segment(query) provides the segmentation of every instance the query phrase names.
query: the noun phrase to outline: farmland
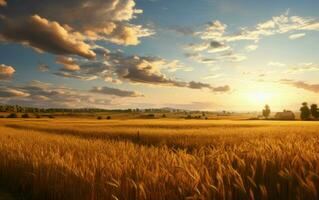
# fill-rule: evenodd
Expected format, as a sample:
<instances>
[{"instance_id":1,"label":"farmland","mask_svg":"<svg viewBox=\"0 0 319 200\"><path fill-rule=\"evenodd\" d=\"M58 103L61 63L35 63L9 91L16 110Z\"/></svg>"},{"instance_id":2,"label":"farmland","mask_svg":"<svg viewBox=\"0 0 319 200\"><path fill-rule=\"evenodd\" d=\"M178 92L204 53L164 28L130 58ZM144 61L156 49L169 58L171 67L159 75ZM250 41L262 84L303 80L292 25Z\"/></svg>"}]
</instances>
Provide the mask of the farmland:
<instances>
[{"instance_id":1,"label":"farmland","mask_svg":"<svg viewBox=\"0 0 319 200\"><path fill-rule=\"evenodd\" d=\"M25 199L50 199L48 200L75 199L93 200L100 199L286 199L317 199L319 184L319 122L283 121L205 120L163 119L106 120L61 118L62 119L0 119L0 180L7 190L20 195Z\"/></svg>"}]
</instances>

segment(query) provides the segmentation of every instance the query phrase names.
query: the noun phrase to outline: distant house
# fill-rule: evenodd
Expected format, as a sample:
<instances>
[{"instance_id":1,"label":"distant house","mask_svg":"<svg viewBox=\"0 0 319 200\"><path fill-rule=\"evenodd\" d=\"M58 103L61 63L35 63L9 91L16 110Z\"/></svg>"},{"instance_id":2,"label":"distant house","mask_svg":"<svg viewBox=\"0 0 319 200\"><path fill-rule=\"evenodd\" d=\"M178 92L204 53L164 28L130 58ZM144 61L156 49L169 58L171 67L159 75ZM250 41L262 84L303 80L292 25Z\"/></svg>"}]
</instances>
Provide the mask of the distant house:
<instances>
[{"instance_id":1,"label":"distant house","mask_svg":"<svg viewBox=\"0 0 319 200\"><path fill-rule=\"evenodd\" d=\"M295 116L293 112L291 111L285 110L282 112L277 112L275 115L275 119L278 120L295 120Z\"/></svg>"}]
</instances>

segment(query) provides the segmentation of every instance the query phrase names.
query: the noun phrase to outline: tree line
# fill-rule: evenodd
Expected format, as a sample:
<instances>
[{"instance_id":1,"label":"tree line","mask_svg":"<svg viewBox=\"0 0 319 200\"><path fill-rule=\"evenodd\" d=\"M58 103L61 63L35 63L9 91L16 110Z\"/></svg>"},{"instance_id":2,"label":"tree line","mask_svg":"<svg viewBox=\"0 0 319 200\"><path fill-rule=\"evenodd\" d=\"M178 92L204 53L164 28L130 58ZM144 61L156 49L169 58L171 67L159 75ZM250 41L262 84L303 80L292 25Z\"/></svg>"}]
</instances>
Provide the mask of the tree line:
<instances>
[{"instance_id":1,"label":"tree line","mask_svg":"<svg viewBox=\"0 0 319 200\"><path fill-rule=\"evenodd\" d=\"M89 113L104 112L108 111L119 112L132 112L132 110L131 109L123 110L111 110L96 108L78 108L74 109L70 108L42 108L32 107L28 107L17 105L1 105L0 103L0 112L20 113Z\"/></svg>"},{"instance_id":2,"label":"tree line","mask_svg":"<svg viewBox=\"0 0 319 200\"><path fill-rule=\"evenodd\" d=\"M319 112L318 105L316 104L311 104L310 107L309 107L307 102L304 102L300 105L302 105L299 110L300 110L300 119L303 120L309 120L313 119L318 120L319 118ZM269 105L265 105L264 109L262 110L262 114L267 120L270 115L271 111Z\"/></svg>"}]
</instances>

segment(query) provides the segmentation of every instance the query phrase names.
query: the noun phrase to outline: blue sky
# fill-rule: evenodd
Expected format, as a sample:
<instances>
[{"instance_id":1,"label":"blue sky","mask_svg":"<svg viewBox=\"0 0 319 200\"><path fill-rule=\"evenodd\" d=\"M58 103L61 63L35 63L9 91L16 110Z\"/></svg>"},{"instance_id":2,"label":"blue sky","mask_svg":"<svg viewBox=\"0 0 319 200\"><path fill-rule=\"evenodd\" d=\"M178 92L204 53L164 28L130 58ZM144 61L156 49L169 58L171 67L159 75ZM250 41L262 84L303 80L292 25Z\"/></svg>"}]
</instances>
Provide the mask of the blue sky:
<instances>
[{"instance_id":1,"label":"blue sky","mask_svg":"<svg viewBox=\"0 0 319 200\"><path fill-rule=\"evenodd\" d=\"M27 0L22 3L17 0L0 0L0 103L16 103L44 107L90 107L113 108L146 107L174 107L207 110L258 110L266 103L275 109L297 109L302 101L314 103L319 91L317 77L319 70L318 45L319 39L319 18L318 14L319 2L313 0L299 1L295 0L291 1L213 0L134 0L110 0L102 2L96 0L62 1L45 0L35 6L33 0Z\"/></svg>"}]
</instances>

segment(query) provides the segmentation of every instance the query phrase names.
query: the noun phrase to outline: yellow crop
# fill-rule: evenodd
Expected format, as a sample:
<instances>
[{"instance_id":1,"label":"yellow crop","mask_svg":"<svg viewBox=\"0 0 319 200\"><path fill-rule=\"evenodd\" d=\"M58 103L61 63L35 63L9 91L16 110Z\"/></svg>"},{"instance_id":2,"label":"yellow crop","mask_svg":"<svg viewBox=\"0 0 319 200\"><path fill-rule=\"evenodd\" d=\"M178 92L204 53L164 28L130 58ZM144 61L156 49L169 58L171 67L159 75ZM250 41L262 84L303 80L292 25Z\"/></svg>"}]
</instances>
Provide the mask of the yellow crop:
<instances>
[{"instance_id":1,"label":"yellow crop","mask_svg":"<svg viewBox=\"0 0 319 200\"><path fill-rule=\"evenodd\" d=\"M25 198L36 199L60 200L149 199L155 200L166 199L304 199L318 199L319 181L319 125L315 122L238 121L161 120L113 120L105 121L63 120L55 119L46 121L36 120L12 120L2 119L0 123L0 180L12 190L22 194Z\"/></svg>"}]
</instances>

